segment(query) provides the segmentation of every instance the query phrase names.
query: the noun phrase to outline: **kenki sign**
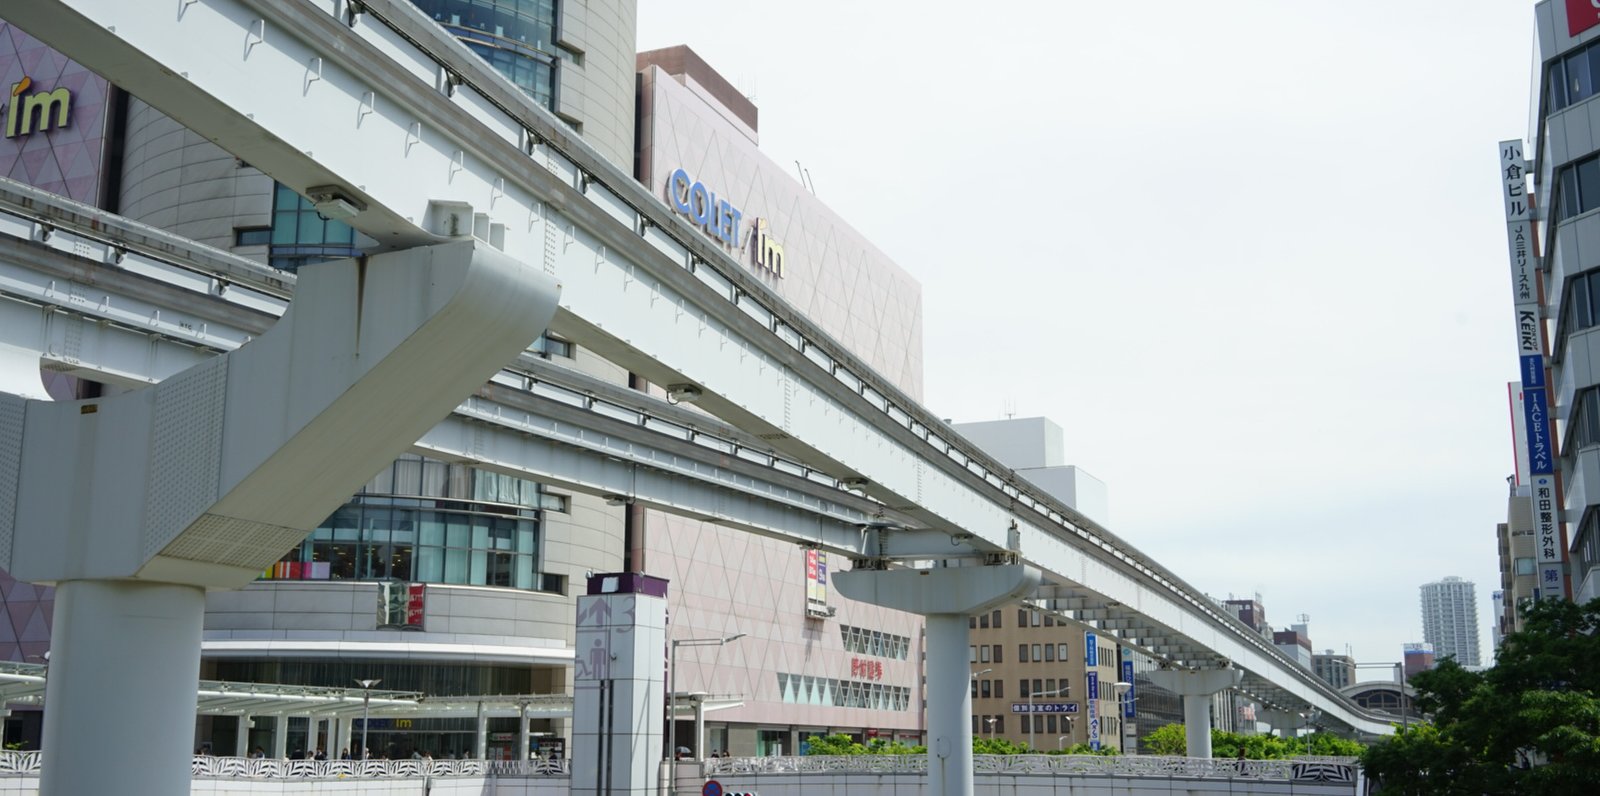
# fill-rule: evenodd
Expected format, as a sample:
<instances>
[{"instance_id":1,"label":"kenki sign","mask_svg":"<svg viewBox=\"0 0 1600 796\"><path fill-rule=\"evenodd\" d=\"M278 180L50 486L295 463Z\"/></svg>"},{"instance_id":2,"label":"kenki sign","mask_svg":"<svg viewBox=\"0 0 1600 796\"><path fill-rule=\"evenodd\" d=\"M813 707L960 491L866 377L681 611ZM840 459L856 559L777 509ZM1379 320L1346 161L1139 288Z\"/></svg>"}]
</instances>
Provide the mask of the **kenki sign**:
<instances>
[{"instance_id":1,"label":"kenki sign","mask_svg":"<svg viewBox=\"0 0 1600 796\"><path fill-rule=\"evenodd\" d=\"M72 96L67 88L57 88L50 92L39 91L30 95L25 94L33 85L31 78L24 76L20 81L11 85L4 113L4 138L11 138L38 132L47 132L53 126L58 128L68 126Z\"/></svg>"},{"instance_id":2,"label":"kenki sign","mask_svg":"<svg viewBox=\"0 0 1600 796\"><path fill-rule=\"evenodd\" d=\"M725 248L742 250L749 247L751 264L779 278L785 277L785 253L782 245L770 237L766 219L758 219L747 240L741 225L744 213L725 200L721 199L702 183L691 179L685 170L680 168L674 171L667 179L667 200L674 210L691 221L704 232L721 243Z\"/></svg>"}]
</instances>

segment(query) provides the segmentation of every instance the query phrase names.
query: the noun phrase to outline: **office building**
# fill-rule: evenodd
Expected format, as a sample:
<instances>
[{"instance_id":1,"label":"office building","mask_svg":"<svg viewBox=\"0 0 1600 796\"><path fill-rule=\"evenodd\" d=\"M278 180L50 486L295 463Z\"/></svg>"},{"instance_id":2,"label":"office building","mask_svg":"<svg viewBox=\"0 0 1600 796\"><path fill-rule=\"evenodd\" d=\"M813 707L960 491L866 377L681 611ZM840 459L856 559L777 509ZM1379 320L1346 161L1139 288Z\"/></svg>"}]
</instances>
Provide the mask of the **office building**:
<instances>
[{"instance_id":1,"label":"office building","mask_svg":"<svg viewBox=\"0 0 1600 796\"><path fill-rule=\"evenodd\" d=\"M1495 590L1492 608L1494 621L1492 627L1497 648L1499 639L1522 628L1521 610L1534 600L1537 586L1536 552L1533 525L1532 501L1525 488L1520 492L1513 486L1507 502L1507 521L1496 525L1496 531L1500 577L1500 589Z\"/></svg>"},{"instance_id":2,"label":"office building","mask_svg":"<svg viewBox=\"0 0 1600 796\"><path fill-rule=\"evenodd\" d=\"M1474 667L1479 665L1479 657L1477 607L1474 584L1453 575L1421 587L1421 609L1424 640L1431 645L1437 658L1452 657L1461 666Z\"/></svg>"},{"instance_id":3,"label":"office building","mask_svg":"<svg viewBox=\"0 0 1600 796\"><path fill-rule=\"evenodd\" d=\"M1424 642L1410 642L1403 645L1404 678L1407 682L1414 674L1434 668L1436 660L1435 650L1431 644Z\"/></svg>"},{"instance_id":4,"label":"office building","mask_svg":"<svg viewBox=\"0 0 1600 796\"><path fill-rule=\"evenodd\" d=\"M668 579L672 639L746 634L726 647L679 650L676 688L708 700L706 749L741 755L796 753L811 733L921 741L921 618L850 601L828 591L828 557L738 530L633 506L626 495L595 495L561 489L416 451L395 460L251 587L208 594L201 672L204 678L333 687L379 678L382 687L441 695L569 695L572 687L575 602L589 572L641 571ZM921 396L921 295L916 281L758 150L756 108L687 48L636 54L633 0L571 3L554 0L416 0L422 14L403 14L407 33L436 51L465 46L498 70L462 64L471 80L509 80L533 109L547 109L596 151L674 207L683 174L743 211L745 222L725 246L783 297L906 393ZM371 243L346 225L323 218L310 202L138 99L125 95L2 22L0 38L21 51L6 76L48 89L71 87L72 123L0 141L0 172L288 271L360 252ZM475 731L472 717L372 721L370 746L378 753L463 753ZM285 724L288 749L329 746L340 733L299 716L200 719L197 740L233 750L238 726L251 727L247 745L269 748ZM665 390L563 337L559 321L530 352L576 374L664 396ZM47 650L51 591L17 584L5 593L14 642L0 650L18 661ZM45 372L52 395L74 397L128 389L113 374ZM562 755L570 720L549 715L532 720L537 753ZM490 718L488 755L515 758L516 717ZM693 744L687 721L677 737Z\"/></svg>"},{"instance_id":5,"label":"office building","mask_svg":"<svg viewBox=\"0 0 1600 796\"><path fill-rule=\"evenodd\" d=\"M1534 81L1533 111L1526 136L1500 142L1501 191L1505 213L1515 324L1505 332L1517 340L1522 378L1514 396L1518 456L1517 485L1530 488L1533 545L1537 597L1561 596L1584 603L1600 594L1600 493L1591 488L1600 459L1600 331L1600 249L1582 245L1600 226L1600 134L1590 122L1599 112L1593 63L1600 63L1600 22L1589 3L1541 1L1535 4ZM1558 436L1553 417L1564 420Z\"/></svg>"},{"instance_id":6,"label":"office building","mask_svg":"<svg viewBox=\"0 0 1600 796\"><path fill-rule=\"evenodd\" d=\"M1334 650L1328 649L1322 653L1313 655L1311 667L1316 675L1334 687L1342 689L1356 682L1356 666L1354 658L1348 655L1336 654Z\"/></svg>"}]
</instances>

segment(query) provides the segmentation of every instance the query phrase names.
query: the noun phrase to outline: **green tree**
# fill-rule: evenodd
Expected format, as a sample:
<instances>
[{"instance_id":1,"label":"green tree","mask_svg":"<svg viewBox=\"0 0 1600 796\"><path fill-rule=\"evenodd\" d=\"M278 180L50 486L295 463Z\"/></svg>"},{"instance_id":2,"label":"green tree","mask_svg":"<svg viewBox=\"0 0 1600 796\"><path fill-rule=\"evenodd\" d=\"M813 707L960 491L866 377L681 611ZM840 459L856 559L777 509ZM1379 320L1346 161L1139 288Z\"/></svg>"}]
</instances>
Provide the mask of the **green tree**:
<instances>
[{"instance_id":1,"label":"green tree","mask_svg":"<svg viewBox=\"0 0 1600 796\"><path fill-rule=\"evenodd\" d=\"M827 736L810 736L806 741L804 754L808 756L891 755L922 754L926 753L926 747L909 745L899 741L888 742L880 738L873 739L865 745L855 741L848 735L840 733Z\"/></svg>"},{"instance_id":2,"label":"green tree","mask_svg":"<svg viewBox=\"0 0 1600 796\"><path fill-rule=\"evenodd\" d=\"M1245 759L1285 759L1304 755L1356 757L1366 749L1362 744L1327 733L1318 732L1299 738L1281 738L1269 735L1236 733L1211 729L1212 752L1213 758L1237 758L1243 749ZM1170 724L1159 728L1143 738L1146 745L1154 755L1186 755L1186 733L1184 724Z\"/></svg>"},{"instance_id":3,"label":"green tree","mask_svg":"<svg viewBox=\"0 0 1600 796\"><path fill-rule=\"evenodd\" d=\"M805 746L805 754L809 756L833 756L862 755L867 754L867 747L855 741L848 735L841 733L837 733L826 736L810 736L807 740Z\"/></svg>"},{"instance_id":4,"label":"green tree","mask_svg":"<svg viewBox=\"0 0 1600 796\"><path fill-rule=\"evenodd\" d=\"M1483 674L1467 672L1450 659L1412 678L1417 706L1429 720L1370 747L1361 759L1366 772L1381 784L1381 793L1421 796L1467 794L1586 794L1600 791L1600 634L1600 599L1581 606L1561 600L1543 600L1525 611L1524 630L1504 638L1494 668Z\"/></svg>"}]
</instances>

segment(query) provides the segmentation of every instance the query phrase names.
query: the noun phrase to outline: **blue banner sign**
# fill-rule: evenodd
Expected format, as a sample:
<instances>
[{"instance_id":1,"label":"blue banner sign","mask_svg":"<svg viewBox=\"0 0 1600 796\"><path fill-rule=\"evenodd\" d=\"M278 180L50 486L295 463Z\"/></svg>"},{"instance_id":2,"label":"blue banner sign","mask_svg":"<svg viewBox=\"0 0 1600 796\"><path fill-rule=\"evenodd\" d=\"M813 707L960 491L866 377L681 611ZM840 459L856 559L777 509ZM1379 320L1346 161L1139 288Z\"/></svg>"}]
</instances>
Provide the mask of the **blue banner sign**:
<instances>
[{"instance_id":1,"label":"blue banner sign","mask_svg":"<svg viewBox=\"0 0 1600 796\"><path fill-rule=\"evenodd\" d=\"M1544 358L1542 354L1521 355L1521 382L1524 389L1545 387L1545 373Z\"/></svg>"},{"instance_id":2,"label":"blue banner sign","mask_svg":"<svg viewBox=\"0 0 1600 796\"><path fill-rule=\"evenodd\" d=\"M1098 706L1097 708L1099 688L1098 673L1090 672L1086 676L1087 680L1088 724L1088 734L1089 744L1092 750L1096 751L1100 750L1100 728ZM1089 634L1092 639L1094 634Z\"/></svg>"},{"instance_id":3,"label":"blue banner sign","mask_svg":"<svg viewBox=\"0 0 1600 796\"><path fill-rule=\"evenodd\" d=\"M1135 716L1134 704L1135 706L1134 673L1133 661L1127 657L1128 653L1124 651L1125 657L1121 664L1122 680L1128 684L1127 688L1123 697L1122 714L1125 718L1131 718Z\"/></svg>"},{"instance_id":4,"label":"blue banner sign","mask_svg":"<svg viewBox=\"0 0 1600 796\"><path fill-rule=\"evenodd\" d=\"M1012 703L1011 712L1015 714L1025 714L1030 712L1035 713L1053 713L1075 714L1079 712L1079 705L1075 703L1032 703Z\"/></svg>"},{"instance_id":5,"label":"blue banner sign","mask_svg":"<svg viewBox=\"0 0 1600 796\"><path fill-rule=\"evenodd\" d=\"M1087 666L1098 666L1098 661L1097 640L1096 635L1092 632L1085 632L1085 661Z\"/></svg>"},{"instance_id":6,"label":"blue banner sign","mask_svg":"<svg viewBox=\"0 0 1600 796\"><path fill-rule=\"evenodd\" d=\"M1534 475L1546 475L1554 472L1552 431L1546 405L1546 390L1542 388L1524 388L1523 393L1523 400L1530 471Z\"/></svg>"}]
</instances>

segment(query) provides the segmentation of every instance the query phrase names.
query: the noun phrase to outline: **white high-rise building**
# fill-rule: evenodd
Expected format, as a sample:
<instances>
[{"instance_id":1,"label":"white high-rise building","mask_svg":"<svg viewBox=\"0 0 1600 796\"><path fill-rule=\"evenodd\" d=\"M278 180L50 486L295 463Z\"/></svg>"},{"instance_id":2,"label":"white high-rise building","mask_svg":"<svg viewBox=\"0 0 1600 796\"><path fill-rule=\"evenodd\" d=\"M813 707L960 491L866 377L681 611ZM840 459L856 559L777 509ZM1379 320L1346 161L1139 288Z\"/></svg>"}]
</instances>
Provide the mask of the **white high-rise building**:
<instances>
[{"instance_id":1,"label":"white high-rise building","mask_svg":"<svg viewBox=\"0 0 1600 796\"><path fill-rule=\"evenodd\" d=\"M1452 655L1458 664L1467 667L1480 666L1477 609L1474 583L1455 576L1448 576L1437 582L1425 584L1421 587L1421 604L1424 640L1434 646L1437 659Z\"/></svg>"}]
</instances>

